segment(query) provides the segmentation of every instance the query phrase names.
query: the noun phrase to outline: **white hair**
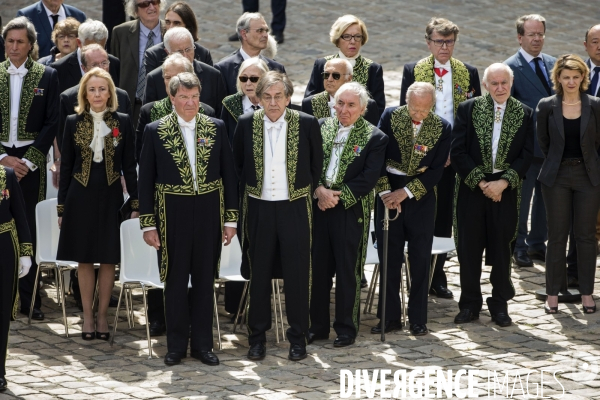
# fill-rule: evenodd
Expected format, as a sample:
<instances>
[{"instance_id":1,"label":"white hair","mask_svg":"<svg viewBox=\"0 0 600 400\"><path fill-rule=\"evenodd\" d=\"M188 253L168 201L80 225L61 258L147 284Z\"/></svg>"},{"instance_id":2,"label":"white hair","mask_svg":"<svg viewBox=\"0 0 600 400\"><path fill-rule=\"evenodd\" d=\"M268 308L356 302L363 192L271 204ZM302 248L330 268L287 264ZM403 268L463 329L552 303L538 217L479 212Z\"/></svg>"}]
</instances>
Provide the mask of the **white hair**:
<instances>
[{"instance_id":1,"label":"white hair","mask_svg":"<svg viewBox=\"0 0 600 400\"><path fill-rule=\"evenodd\" d=\"M413 95L424 96L422 95L429 94L432 100L432 104L435 104L436 100L436 91L434 87L431 83L427 82L415 82L411 84L407 90L406 98L406 102L409 103Z\"/></svg>"},{"instance_id":2,"label":"white hair","mask_svg":"<svg viewBox=\"0 0 600 400\"><path fill-rule=\"evenodd\" d=\"M124 0L124 4L126 15L133 18L137 18L137 9L136 0ZM161 0L160 4L158 7L160 12L164 11L164 10L167 5L167 0Z\"/></svg>"},{"instance_id":3,"label":"white hair","mask_svg":"<svg viewBox=\"0 0 600 400\"><path fill-rule=\"evenodd\" d=\"M78 38L82 44L88 40L98 43L107 40L109 34L108 30L104 24L100 21L91 19L88 18L84 23L80 24L78 31Z\"/></svg>"},{"instance_id":4,"label":"white hair","mask_svg":"<svg viewBox=\"0 0 600 400\"><path fill-rule=\"evenodd\" d=\"M166 50L171 54L171 40L181 40L188 39L192 46L194 43L192 34L186 28L180 27L175 27L168 30L164 35L163 39Z\"/></svg>"},{"instance_id":5,"label":"white hair","mask_svg":"<svg viewBox=\"0 0 600 400\"><path fill-rule=\"evenodd\" d=\"M270 59L274 59L277 54L278 50L277 47L277 43L274 37L270 33L268 36L267 48L261 50L260 54L265 57Z\"/></svg>"},{"instance_id":6,"label":"white hair","mask_svg":"<svg viewBox=\"0 0 600 400\"><path fill-rule=\"evenodd\" d=\"M340 96L345 92L351 92L355 94L359 97L360 106L365 109L368 103L369 95L365 87L357 82L349 82L344 84L339 88L334 97L336 105Z\"/></svg>"},{"instance_id":7,"label":"white hair","mask_svg":"<svg viewBox=\"0 0 600 400\"><path fill-rule=\"evenodd\" d=\"M507 65L503 63L493 63L485 69L482 80L483 83L487 85L489 83L488 81L488 77L489 73L490 73L501 70L505 71L509 76L510 76L511 82L514 77L514 74L511 68Z\"/></svg>"},{"instance_id":8,"label":"white hair","mask_svg":"<svg viewBox=\"0 0 600 400\"><path fill-rule=\"evenodd\" d=\"M353 68L351 64L348 60L339 58L334 58L329 60L325 63L324 68L325 69L332 64L342 64L344 65L346 70L346 74L351 75L353 75Z\"/></svg>"},{"instance_id":9,"label":"white hair","mask_svg":"<svg viewBox=\"0 0 600 400\"><path fill-rule=\"evenodd\" d=\"M174 65L178 65L183 67L185 71L190 73L194 72L192 63L184 56L177 52L176 53L170 54L165 60L161 67L163 74L168 66Z\"/></svg>"}]
</instances>

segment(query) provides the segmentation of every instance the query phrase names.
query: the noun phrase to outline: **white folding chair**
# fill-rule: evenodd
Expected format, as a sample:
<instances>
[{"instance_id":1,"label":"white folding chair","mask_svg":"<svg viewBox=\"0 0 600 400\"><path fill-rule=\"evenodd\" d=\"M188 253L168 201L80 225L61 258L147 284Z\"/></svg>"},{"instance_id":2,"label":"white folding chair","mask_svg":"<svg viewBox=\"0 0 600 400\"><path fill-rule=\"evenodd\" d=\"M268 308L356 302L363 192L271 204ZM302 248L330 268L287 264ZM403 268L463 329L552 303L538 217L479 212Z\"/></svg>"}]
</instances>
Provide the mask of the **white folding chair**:
<instances>
[{"instance_id":1,"label":"white folding chair","mask_svg":"<svg viewBox=\"0 0 600 400\"><path fill-rule=\"evenodd\" d=\"M47 164L46 169L46 173L47 177L46 182L47 187L46 188L46 197L44 198L49 199L56 198L58 194L58 189L53 186L52 181L53 174L50 170L54 162L50 161Z\"/></svg>"},{"instance_id":2,"label":"white folding chair","mask_svg":"<svg viewBox=\"0 0 600 400\"><path fill-rule=\"evenodd\" d=\"M244 305L249 281L244 278L240 273L240 269L242 260L242 250L238 239L234 238L228 246L223 245L221 254L219 276L216 281L219 290L227 282L244 282L243 290L235 317L234 327L233 331L235 334L238 323L238 321L243 305ZM216 298L219 299L219 291L217 290Z\"/></svg>"},{"instance_id":3,"label":"white folding chair","mask_svg":"<svg viewBox=\"0 0 600 400\"><path fill-rule=\"evenodd\" d=\"M57 204L57 198L45 200L37 204L35 213L36 223L36 260L38 267L33 288L32 299L29 313L28 324L31 324L31 319L38 287L39 276L41 270L54 270L57 293L57 301L62 305L63 320L66 336L69 337L65 306L63 272L68 270L77 268L77 263L70 261L61 261L56 259L57 250L60 231L58 227Z\"/></svg>"}]
</instances>

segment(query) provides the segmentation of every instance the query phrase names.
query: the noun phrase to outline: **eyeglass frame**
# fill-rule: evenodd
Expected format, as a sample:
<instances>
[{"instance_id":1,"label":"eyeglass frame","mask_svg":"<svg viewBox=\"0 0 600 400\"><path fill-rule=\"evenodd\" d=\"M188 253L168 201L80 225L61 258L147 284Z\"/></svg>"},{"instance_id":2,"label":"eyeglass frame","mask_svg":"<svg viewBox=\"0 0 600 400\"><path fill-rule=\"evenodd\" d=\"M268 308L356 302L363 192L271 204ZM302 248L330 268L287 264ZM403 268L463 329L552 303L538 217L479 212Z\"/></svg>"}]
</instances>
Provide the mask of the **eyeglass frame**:
<instances>
[{"instance_id":1,"label":"eyeglass frame","mask_svg":"<svg viewBox=\"0 0 600 400\"><path fill-rule=\"evenodd\" d=\"M99 63L95 63L90 65L90 69L98 67L98 68L107 67L110 65L110 60L106 59L108 60L103 61Z\"/></svg>"},{"instance_id":2,"label":"eyeglass frame","mask_svg":"<svg viewBox=\"0 0 600 400\"><path fill-rule=\"evenodd\" d=\"M238 78L240 82L245 83L246 83L249 79L251 83L257 83L260 79L262 77L254 76L249 76L251 77L245 76L239 76Z\"/></svg>"},{"instance_id":3,"label":"eyeglass frame","mask_svg":"<svg viewBox=\"0 0 600 400\"><path fill-rule=\"evenodd\" d=\"M180 50L173 51L174 53L178 53L185 56L185 54L187 54L190 52L195 50L196 48L195 44L194 44L190 47L188 47L184 49Z\"/></svg>"},{"instance_id":4,"label":"eyeglass frame","mask_svg":"<svg viewBox=\"0 0 600 400\"><path fill-rule=\"evenodd\" d=\"M345 41L349 42L353 39L357 42L361 42L362 44L362 41L365 36L362 34L357 34L353 35L349 34L344 34L339 36L339 38Z\"/></svg>"},{"instance_id":5,"label":"eyeglass frame","mask_svg":"<svg viewBox=\"0 0 600 400\"><path fill-rule=\"evenodd\" d=\"M529 33L522 35L530 39L540 38L541 39L545 39L545 33L542 33L536 32L534 33Z\"/></svg>"},{"instance_id":6,"label":"eyeglass frame","mask_svg":"<svg viewBox=\"0 0 600 400\"><path fill-rule=\"evenodd\" d=\"M158 6L161 4L161 0L144 0L139 3L135 3L136 8L140 8L145 9L149 7L151 5Z\"/></svg>"},{"instance_id":7,"label":"eyeglass frame","mask_svg":"<svg viewBox=\"0 0 600 400\"><path fill-rule=\"evenodd\" d=\"M256 33L261 34L265 33L269 34L270 31L271 33L271 29L267 27L268 28L259 28L253 29L249 28L244 30L247 32L253 31Z\"/></svg>"},{"instance_id":8,"label":"eyeglass frame","mask_svg":"<svg viewBox=\"0 0 600 400\"><path fill-rule=\"evenodd\" d=\"M447 49L454 46L458 40L458 38L445 40L441 39L433 39L429 36L426 35L425 37L428 42L432 42L436 47L444 48L443 47L445 43Z\"/></svg>"},{"instance_id":9,"label":"eyeglass frame","mask_svg":"<svg viewBox=\"0 0 600 400\"><path fill-rule=\"evenodd\" d=\"M352 74L345 73L347 74L343 74L338 72L326 72L324 71L321 73L323 80L328 80L330 76L335 80L340 80L342 76L347 76ZM339 75L336 79L335 74L337 74Z\"/></svg>"}]
</instances>

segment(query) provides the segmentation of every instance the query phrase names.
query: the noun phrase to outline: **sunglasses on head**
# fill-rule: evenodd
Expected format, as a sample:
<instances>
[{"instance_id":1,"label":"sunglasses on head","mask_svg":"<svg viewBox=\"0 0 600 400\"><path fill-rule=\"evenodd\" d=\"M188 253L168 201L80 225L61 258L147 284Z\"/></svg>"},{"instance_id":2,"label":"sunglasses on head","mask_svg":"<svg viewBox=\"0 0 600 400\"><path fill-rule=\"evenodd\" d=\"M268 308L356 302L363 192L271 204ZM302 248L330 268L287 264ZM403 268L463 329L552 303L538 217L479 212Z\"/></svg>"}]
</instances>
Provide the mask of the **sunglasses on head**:
<instances>
[{"instance_id":1,"label":"sunglasses on head","mask_svg":"<svg viewBox=\"0 0 600 400\"><path fill-rule=\"evenodd\" d=\"M138 3L136 3L136 7L144 9L149 7L151 5L157 6L160 4L160 0L146 0Z\"/></svg>"},{"instance_id":2,"label":"sunglasses on head","mask_svg":"<svg viewBox=\"0 0 600 400\"><path fill-rule=\"evenodd\" d=\"M249 80L253 83L257 83L260 78L261 77L253 76L249 77L245 76L240 76L239 78L240 82L245 83Z\"/></svg>"},{"instance_id":3,"label":"sunglasses on head","mask_svg":"<svg viewBox=\"0 0 600 400\"><path fill-rule=\"evenodd\" d=\"M341 77L343 75L337 72L329 73L331 72L323 72L322 75L323 79L325 80L329 79L330 76L332 76L334 80L339 80Z\"/></svg>"}]
</instances>

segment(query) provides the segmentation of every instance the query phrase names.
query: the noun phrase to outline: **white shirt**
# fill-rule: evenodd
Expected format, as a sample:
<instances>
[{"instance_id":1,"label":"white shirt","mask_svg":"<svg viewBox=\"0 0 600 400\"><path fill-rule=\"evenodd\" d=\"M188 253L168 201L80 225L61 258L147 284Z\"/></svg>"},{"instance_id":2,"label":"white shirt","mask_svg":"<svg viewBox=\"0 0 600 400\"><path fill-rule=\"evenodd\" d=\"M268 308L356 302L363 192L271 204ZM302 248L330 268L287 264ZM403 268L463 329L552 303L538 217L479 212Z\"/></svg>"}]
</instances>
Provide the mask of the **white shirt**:
<instances>
[{"instance_id":1,"label":"white shirt","mask_svg":"<svg viewBox=\"0 0 600 400\"><path fill-rule=\"evenodd\" d=\"M333 143L329 164L325 176L326 184L329 188L336 180L339 169L339 165L343 151L349 135L350 131L353 129L354 125L349 126L345 127L339 123L338 132Z\"/></svg>"},{"instance_id":2,"label":"white shirt","mask_svg":"<svg viewBox=\"0 0 600 400\"><path fill-rule=\"evenodd\" d=\"M595 74L594 69L597 65L596 66L590 58L590 84ZM600 80L599 80L595 88L592 88L592 93L596 94L598 92L598 88L600 85Z\"/></svg>"},{"instance_id":3,"label":"white shirt","mask_svg":"<svg viewBox=\"0 0 600 400\"><path fill-rule=\"evenodd\" d=\"M144 54L146 49L146 47L148 40L148 36L151 30L154 34L153 39L153 45L156 45L162 42L161 29L161 25L159 22L152 30L150 29L140 22L139 47L138 53L139 55L139 68L143 67L144 58Z\"/></svg>"},{"instance_id":4,"label":"white shirt","mask_svg":"<svg viewBox=\"0 0 600 400\"><path fill-rule=\"evenodd\" d=\"M24 76L22 77L17 74L9 74L10 84L10 108L9 137L8 142L1 142L2 145L9 148L15 147L17 148L26 146L32 144L34 140L26 140L22 141L18 140L18 134L19 116L21 95ZM26 74L28 72L24 62L18 69L10 62L9 70L15 68L18 72ZM38 166L23 158L26 164L31 171L36 170ZM0 156L0 160L7 156L6 153Z\"/></svg>"},{"instance_id":5,"label":"white shirt","mask_svg":"<svg viewBox=\"0 0 600 400\"><path fill-rule=\"evenodd\" d=\"M265 114L264 119L264 154L263 158L264 162L264 167L263 186L260 199L267 201L276 201L289 200L289 193L286 162L287 154L286 148L287 138L287 122L285 121L286 111L283 114L277 121L272 122Z\"/></svg>"},{"instance_id":6,"label":"white shirt","mask_svg":"<svg viewBox=\"0 0 600 400\"><path fill-rule=\"evenodd\" d=\"M57 13L55 14L45 6L45 5L42 1L42 4L47 14L51 29L54 27L54 22L52 18L52 15L58 15L59 17L57 23L66 19L66 13L63 6L61 5Z\"/></svg>"},{"instance_id":7,"label":"white shirt","mask_svg":"<svg viewBox=\"0 0 600 400\"><path fill-rule=\"evenodd\" d=\"M453 102L454 100L452 82L452 74L450 61L447 61L444 65L435 59L434 68L443 68L448 72L441 78L434 72L434 76L436 91L436 100L435 113L439 116L445 119L452 125L454 121L454 106ZM442 90L441 92L437 90L438 82L441 79L442 81Z\"/></svg>"},{"instance_id":8,"label":"white shirt","mask_svg":"<svg viewBox=\"0 0 600 400\"><path fill-rule=\"evenodd\" d=\"M77 50L77 57L80 68L80 70L82 75L82 77L85 73L82 66L81 55L81 48L78 47Z\"/></svg>"},{"instance_id":9,"label":"white shirt","mask_svg":"<svg viewBox=\"0 0 600 400\"><path fill-rule=\"evenodd\" d=\"M90 109L90 113L93 119L94 131L93 138L90 144L90 148L92 149L93 153L93 161L98 163L103 161L102 151L104 150L104 137L110 133L111 133L111 129L107 126L103 118L106 110L98 113Z\"/></svg>"},{"instance_id":10,"label":"white shirt","mask_svg":"<svg viewBox=\"0 0 600 400\"><path fill-rule=\"evenodd\" d=\"M256 111L251 107L255 105L249 100L249 99L245 94L242 98L242 102L243 114L245 114L249 112ZM257 105L261 108L263 107L259 104Z\"/></svg>"},{"instance_id":11,"label":"white shirt","mask_svg":"<svg viewBox=\"0 0 600 400\"><path fill-rule=\"evenodd\" d=\"M245 62L247 59L254 58L252 57L245 52L241 46L240 49L240 53Z\"/></svg>"},{"instance_id":12,"label":"white shirt","mask_svg":"<svg viewBox=\"0 0 600 400\"><path fill-rule=\"evenodd\" d=\"M354 68L355 64L356 64L356 60L360 54L360 53L353 57L348 57L344 55L341 51L338 52L339 58L344 59L349 61L353 68ZM339 39L342 40L344 39Z\"/></svg>"},{"instance_id":13,"label":"white shirt","mask_svg":"<svg viewBox=\"0 0 600 400\"><path fill-rule=\"evenodd\" d=\"M506 107L506 102L502 104L499 104L494 101L494 124L492 138L492 159L494 168L493 169L493 173L504 171L495 168L495 162L501 133L502 123L503 118ZM500 111L500 122L496 122L496 111Z\"/></svg>"},{"instance_id":14,"label":"white shirt","mask_svg":"<svg viewBox=\"0 0 600 400\"><path fill-rule=\"evenodd\" d=\"M335 102L334 97L330 95L329 94L329 99L328 106L330 110L330 116L332 117L336 117Z\"/></svg>"},{"instance_id":15,"label":"white shirt","mask_svg":"<svg viewBox=\"0 0 600 400\"><path fill-rule=\"evenodd\" d=\"M287 123L285 120L286 110L277 121L273 122L265 115L264 117L265 135L265 140L268 140L270 147L272 155L274 154L274 149L276 148L278 141L281 136L281 132L287 132ZM277 126L269 127L270 124L277 124Z\"/></svg>"}]
</instances>

